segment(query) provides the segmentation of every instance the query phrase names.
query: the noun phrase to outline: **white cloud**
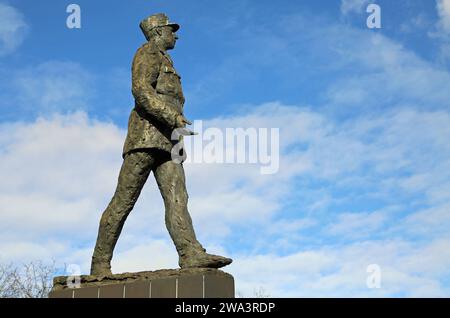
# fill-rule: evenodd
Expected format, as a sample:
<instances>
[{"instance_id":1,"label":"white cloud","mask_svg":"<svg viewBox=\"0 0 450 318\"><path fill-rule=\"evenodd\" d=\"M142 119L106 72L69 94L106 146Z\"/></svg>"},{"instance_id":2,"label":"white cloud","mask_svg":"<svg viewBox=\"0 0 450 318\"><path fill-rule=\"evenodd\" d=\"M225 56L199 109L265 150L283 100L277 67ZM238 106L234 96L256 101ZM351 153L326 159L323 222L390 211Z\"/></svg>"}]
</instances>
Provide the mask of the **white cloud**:
<instances>
[{"instance_id":1,"label":"white cloud","mask_svg":"<svg viewBox=\"0 0 450 318\"><path fill-rule=\"evenodd\" d=\"M18 237L13 240L3 241L0 244L0 261L6 261L4 260L13 261L26 262L30 261L41 260L51 262L52 258L67 251L67 248L63 242L48 240L41 242L35 242L32 240L22 240Z\"/></svg>"},{"instance_id":2,"label":"white cloud","mask_svg":"<svg viewBox=\"0 0 450 318\"><path fill-rule=\"evenodd\" d=\"M342 14L346 15L352 12L360 13L364 10L366 5L371 1L369 0L341 0L341 4L340 9Z\"/></svg>"},{"instance_id":3,"label":"white cloud","mask_svg":"<svg viewBox=\"0 0 450 318\"><path fill-rule=\"evenodd\" d=\"M277 297L421 297L429 297L446 295L450 291L439 281L439 277L446 277L449 273L447 267L450 263L450 254L442 251L447 251L450 241L446 240L434 241L422 246L398 240L360 242L338 247L324 247L311 251L300 252L285 256L267 254L249 255L242 255L239 259L239 264L231 264L230 271L234 274L236 281L236 289L241 292L244 296L251 297L257 288L262 287L271 295ZM381 269L381 289L367 289L366 280L369 274L366 270L369 264L378 264Z\"/></svg>"},{"instance_id":4,"label":"white cloud","mask_svg":"<svg viewBox=\"0 0 450 318\"><path fill-rule=\"evenodd\" d=\"M371 235L375 231L379 229L383 224L387 218L384 211L375 211L377 212L365 213L343 213L338 216L337 222L330 225L326 230L327 234L335 235L342 237L366 237Z\"/></svg>"},{"instance_id":5,"label":"white cloud","mask_svg":"<svg viewBox=\"0 0 450 318\"><path fill-rule=\"evenodd\" d=\"M448 199L444 204L433 206L429 208L421 209L407 216L404 221L398 226L405 232L414 235L417 237L428 237L426 238L435 237L448 237L448 227L450 224L450 203Z\"/></svg>"},{"instance_id":6,"label":"white cloud","mask_svg":"<svg viewBox=\"0 0 450 318\"><path fill-rule=\"evenodd\" d=\"M428 32L429 37L433 38L438 40L439 48L439 53L438 57L440 61L445 64L450 58L450 0L436 0L436 9L438 16L438 21L436 22L435 27L432 31Z\"/></svg>"},{"instance_id":7,"label":"white cloud","mask_svg":"<svg viewBox=\"0 0 450 318\"><path fill-rule=\"evenodd\" d=\"M341 123L307 109L283 106L275 103L255 107L254 112L246 115L212 120L217 126L263 125L269 122L280 126L289 119L296 119L297 127L284 127L283 157L287 163L305 159L310 164L289 167L268 178L259 174L257 167L189 164L185 166L190 196L190 208L198 236L208 246L225 254L232 253L236 263L230 270L235 273L239 289L248 295L261 286L274 296L354 295L379 296L405 292L409 295L438 295L445 292L437 280L445 274L447 255L438 251L449 242L437 235L434 245L419 247L405 240L392 243L375 241L357 242L371 237L360 233L380 230L393 236L403 233L415 233L426 224L430 232L449 224L445 208L432 212L424 210L406 219L406 227L389 229L393 216L388 211L338 214L332 224L324 222L313 213L301 211L296 215L283 215L283 201L295 199L298 205L308 194L308 183L293 191L292 183L310 177L332 181L336 190L341 186L359 188L364 196L379 192L382 197L392 197L391 189L402 188L417 195L424 194L424 188L431 190L449 179L447 167L450 114L441 112L398 111ZM81 264L84 271L89 269L89 259L95 239L99 217L113 192L121 160L120 154L125 132L114 125L89 119L85 113L78 113L41 118L32 123L3 124L0 128L0 179L9 181L1 184L1 197L2 259L56 258L59 262ZM151 176L139 202L126 224L117 248L113 269L118 272L176 266L177 258L175 250L164 227L163 204L154 181ZM378 262L386 271L386 288L378 292L365 288L365 265ZM355 242L342 245L321 241L319 250L297 246L296 242L307 242L319 235L350 238ZM416 187L410 177L392 176L396 170L407 168L426 183ZM245 242L248 247L241 249L236 245L226 244L228 248L221 248L229 239ZM388 188L380 181L385 174L392 179ZM327 193L331 200L354 199ZM304 131L299 140L290 137L295 131ZM291 151L298 142L305 145L301 151ZM282 257L277 253L280 249L289 252ZM403 198L395 202L405 209ZM440 270L433 277L429 268ZM415 259L426 256L429 261ZM310 239L307 233L317 233ZM436 202L429 196L429 203Z\"/></svg>"},{"instance_id":8,"label":"white cloud","mask_svg":"<svg viewBox=\"0 0 450 318\"><path fill-rule=\"evenodd\" d=\"M178 268L178 257L172 242L165 240L154 240L150 241L146 240L139 244L135 244L127 249L122 251L118 250L112 263L112 270L119 273L124 272L133 272L155 270L165 268Z\"/></svg>"},{"instance_id":9,"label":"white cloud","mask_svg":"<svg viewBox=\"0 0 450 318\"><path fill-rule=\"evenodd\" d=\"M356 30L347 31L343 30L343 34L339 35L341 44L336 50L336 60L342 59L345 67L351 64L361 71L354 72L352 68L348 68L348 74L340 81L332 84L328 89L328 93L330 107L334 107L335 111L363 110L367 112L374 112L383 111L392 107L399 107L399 100L406 107L417 107L429 109L444 107L449 97L449 91L450 75L438 65L434 65L423 60L412 52L407 50L400 44L379 34L368 35ZM359 44L356 48L350 42L357 38Z\"/></svg>"},{"instance_id":10,"label":"white cloud","mask_svg":"<svg viewBox=\"0 0 450 318\"><path fill-rule=\"evenodd\" d=\"M438 25L439 27L443 32L450 33L450 0L436 0L436 8L438 13L439 19Z\"/></svg>"},{"instance_id":11,"label":"white cloud","mask_svg":"<svg viewBox=\"0 0 450 318\"><path fill-rule=\"evenodd\" d=\"M400 31L407 34L412 34L412 33L425 30L432 26L432 23L429 17L423 13L420 13L416 16L408 19L400 25Z\"/></svg>"},{"instance_id":12,"label":"white cloud","mask_svg":"<svg viewBox=\"0 0 450 318\"><path fill-rule=\"evenodd\" d=\"M244 52L232 56L214 69L238 70L240 75L238 80L226 74L218 74L208 75L206 81L200 81L203 87L198 97L200 100L207 89L214 92L220 91L224 95L245 86L245 80L257 82L260 77L264 78L264 73L258 71L268 68L272 70L284 89L292 91L297 104L301 104L304 98L328 98L326 105L313 105L326 112L332 112L343 117L348 117L361 112L376 113L400 106L430 109L444 107L450 98L450 80L449 75L442 66L427 61L400 43L380 33L368 32L364 29L352 28L345 24L330 23L319 16L299 14L294 13L267 28L258 24L245 25L245 31L239 30L235 45L236 49L245 45L248 49ZM320 96L309 96L310 92L304 88L311 86L320 91ZM215 82L216 78L226 82L224 86ZM227 93L223 88L234 84ZM339 80L333 80L337 75Z\"/></svg>"},{"instance_id":13,"label":"white cloud","mask_svg":"<svg viewBox=\"0 0 450 318\"><path fill-rule=\"evenodd\" d=\"M113 193L121 162L121 153L125 132L112 124L89 119L84 111L70 114L42 117L31 123L8 123L0 125L0 175L3 180L9 180L0 185L0 213L2 221L0 225L6 242L13 242L22 239L45 245L48 238L59 238L70 249L79 250L71 244L93 245L100 215ZM212 190L208 200L201 199L204 186L200 181L217 174L228 173L218 166L211 170L197 168L192 171L187 167L188 180L194 181L195 188L191 193L190 208L199 234L210 245L219 238L228 235L233 224L246 220L255 223L263 222L277 207L273 201L267 201L264 205L253 191L239 192L231 189L233 184L231 179L225 183L226 192ZM124 228L124 235L119 242L118 250L130 249L144 237L169 239L164 223L164 206L153 177L151 175L139 201ZM4 250L5 257L29 259L31 249ZM34 249L32 255L40 255L44 258L48 257L50 251L43 249ZM60 261L67 260L67 250L55 251L55 257L61 257ZM85 259L77 261L82 264L89 264ZM226 201L228 210L224 212L223 208ZM119 262L118 269L127 265ZM137 267L147 264L136 262ZM171 253L176 256L175 250L172 246ZM128 239L132 232L134 236L132 240Z\"/></svg>"},{"instance_id":14,"label":"white cloud","mask_svg":"<svg viewBox=\"0 0 450 318\"><path fill-rule=\"evenodd\" d=\"M35 66L22 69L15 72L12 78L12 89L16 91L18 97L16 102L22 110L30 114L46 114L56 112L72 111L87 108L87 102L93 93L92 86L92 76L77 63L70 62L50 61Z\"/></svg>"},{"instance_id":15,"label":"white cloud","mask_svg":"<svg viewBox=\"0 0 450 318\"><path fill-rule=\"evenodd\" d=\"M14 52L20 45L24 39L28 29L28 26L24 19L23 15L18 10L13 7L3 3L0 3L0 56L2 56Z\"/></svg>"},{"instance_id":16,"label":"white cloud","mask_svg":"<svg viewBox=\"0 0 450 318\"><path fill-rule=\"evenodd\" d=\"M56 115L48 119L39 118L33 123L1 124L0 129L2 137L0 140L0 173L2 180L8 180L0 184L0 213L2 221L0 226L3 232L16 229L18 236L32 237L44 233L66 233L69 229L75 237L86 238L77 234L93 228L94 221L92 215L98 215L107 197L111 195L121 158L120 151L124 133L112 124L89 120L84 113L79 112L64 116Z\"/></svg>"}]
</instances>

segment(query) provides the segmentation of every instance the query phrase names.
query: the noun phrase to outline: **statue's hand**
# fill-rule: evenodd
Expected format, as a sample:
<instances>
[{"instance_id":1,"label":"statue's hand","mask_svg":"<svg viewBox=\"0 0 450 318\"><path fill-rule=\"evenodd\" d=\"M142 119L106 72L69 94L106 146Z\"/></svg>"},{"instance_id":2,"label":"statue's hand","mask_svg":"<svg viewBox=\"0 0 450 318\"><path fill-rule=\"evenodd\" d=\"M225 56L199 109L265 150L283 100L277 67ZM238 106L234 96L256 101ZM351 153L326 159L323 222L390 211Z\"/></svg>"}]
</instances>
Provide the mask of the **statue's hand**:
<instances>
[{"instance_id":1,"label":"statue's hand","mask_svg":"<svg viewBox=\"0 0 450 318\"><path fill-rule=\"evenodd\" d=\"M182 135L187 136L198 135L198 133L196 132L194 132L186 128L186 125L191 125L192 123L192 122L186 119L183 115L179 114L177 117L176 122L176 128L182 128L183 130Z\"/></svg>"},{"instance_id":2,"label":"statue's hand","mask_svg":"<svg viewBox=\"0 0 450 318\"><path fill-rule=\"evenodd\" d=\"M183 128L187 125L191 125L193 123L184 117L184 115L180 114L179 114L176 119L176 128Z\"/></svg>"}]
</instances>

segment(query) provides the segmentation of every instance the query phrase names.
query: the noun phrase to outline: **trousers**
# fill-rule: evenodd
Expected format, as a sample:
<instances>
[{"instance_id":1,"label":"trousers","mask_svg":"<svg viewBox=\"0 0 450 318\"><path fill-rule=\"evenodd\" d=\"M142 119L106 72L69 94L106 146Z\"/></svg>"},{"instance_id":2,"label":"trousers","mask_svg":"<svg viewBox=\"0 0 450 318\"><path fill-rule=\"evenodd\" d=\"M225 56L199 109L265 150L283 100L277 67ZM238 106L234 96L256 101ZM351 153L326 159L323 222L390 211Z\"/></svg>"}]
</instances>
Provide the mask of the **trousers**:
<instances>
[{"instance_id":1,"label":"trousers","mask_svg":"<svg viewBox=\"0 0 450 318\"><path fill-rule=\"evenodd\" d=\"M185 175L183 165L172 161L170 153L157 149L146 149L141 151L136 151L126 154L119 174L117 186L114 195L102 215L100 222L97 240L93 256L93 262L110 262L112 258L114 249L128 215L132 210L151 171L153 171L161 194L164 201L166 226L180 257L194 251L205 251L197 239L193 227L191 218L187 208L188 198L185 182Z\"/></svg>"}]
</instances>

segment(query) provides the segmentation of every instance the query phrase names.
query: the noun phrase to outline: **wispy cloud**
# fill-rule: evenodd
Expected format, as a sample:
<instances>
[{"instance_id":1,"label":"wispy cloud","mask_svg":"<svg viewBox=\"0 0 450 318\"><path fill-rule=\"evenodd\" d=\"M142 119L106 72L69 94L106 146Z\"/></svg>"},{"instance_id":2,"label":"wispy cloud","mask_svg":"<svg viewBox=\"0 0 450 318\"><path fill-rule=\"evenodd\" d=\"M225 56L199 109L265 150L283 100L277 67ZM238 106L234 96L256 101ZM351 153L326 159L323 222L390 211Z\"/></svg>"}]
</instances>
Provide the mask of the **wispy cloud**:
<instances>
[{"instance_id":1,"label":"wispy cloud","mask_svg":"<svg viewBox=\"0 0 450 318\"><path fill-rule=\"evenodd\" d=\"M436 7L438 14L439 18L438 25L441 31L445 32L446 33L450 33L450 1L448 0L436 0Z\"/></svg>"},{"instance_id":2,"label":"wispy cloud","mask_svg":"<svg viewBox=\"0 0 450 318\"><path fill-rule=\"evenodd\" d=\"M369 0L341 0L341 4L340 8L342 15L346 15L353 12L358 13L362 13L365 8L365 6L371 1Z\"/></svg>"},{"instance_id":3,"label":"wispy cloud","mask_svg":"<svg viewBox=\"0 0 450 318\"><path fill-rule=\"evenodd\" d=\"M261 286L271 294L280 297L429 297L447 295L450 290L439 281L439 277L446 277L449 273L447 267L450 263L450 254L445 252L450 244L450 240L436 240L421 246L400 240L381 240L379 241L361 241L357 243L336 247L327 246L283 256L272 254L264 254L248 256L242 255L239 259L239 264L232 264L231 268L236 278L236 287L244 296L251 297L254 290ZM376 264L380 266L381 272L381 289L369 289L366 284L368 275L367 268L370 264Z\"/></svg>"},{"instance_id":4,"label":"wispy cloud","mask_svg":"<svg viewBox=\"0 0 450 318\"><path fill-rule=\"evenodd\" d=\"M438 19L435 24L434 28L428 32L429 37L438 41L439 47L438 57L439 61L443 64L447 64L450 58L450 0L436 0L436 8Z\"/></svg>"},{"instance_id":5,"label":"wispy cloud","mask_svg":"<svg viewBox=\"0 0 450 318\"><path fill-rule=\"evenodd\" d=\"M93 93L91 84L93 79L91 74L78 64L73 62L50 61L32 67L28 67L15 71L13 75L11 85L16 94L17 98L14 102L18 103L19 109L16 108L15 111L19 110L36 115L47 114L57 112L73 111L87 108L88 102Z\"/></svg>"},{"instance_id":6,"label":"wispy cloud","mask_svg":"<svg viewBox=\"0 0 450 318\"><path fill-rule=\"evenodd\" d=\"M11 53L15 51L20 45L24 39L26 35L29 28L21 12L20 12L15 8L11 6L4 3L0 3L0 57Z\"/></svg>"}]
</instances>

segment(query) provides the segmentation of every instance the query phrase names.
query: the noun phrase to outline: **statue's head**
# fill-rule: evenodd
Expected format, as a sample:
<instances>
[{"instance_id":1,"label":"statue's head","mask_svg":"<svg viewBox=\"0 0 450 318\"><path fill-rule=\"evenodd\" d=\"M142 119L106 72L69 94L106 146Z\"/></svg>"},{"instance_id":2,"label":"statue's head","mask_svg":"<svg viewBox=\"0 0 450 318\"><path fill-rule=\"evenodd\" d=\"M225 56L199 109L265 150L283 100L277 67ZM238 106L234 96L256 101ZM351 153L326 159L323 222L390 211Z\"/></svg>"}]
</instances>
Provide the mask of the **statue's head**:
<instances>
[{"instance_id":1,"label":"statue's head","mask_svg":"<svg viewBox=\"0 0 450 318\"><path fill-rule=\"evenodd\" d=\"M174 23L170 23L168 17L164 13L160 13L149 16L140 23L140 27L146 38L149 42L153 38L163 49L168 50L173 49L178 38L175 33L180 27L179 25Z\"/></svg>"}]
</instances>

